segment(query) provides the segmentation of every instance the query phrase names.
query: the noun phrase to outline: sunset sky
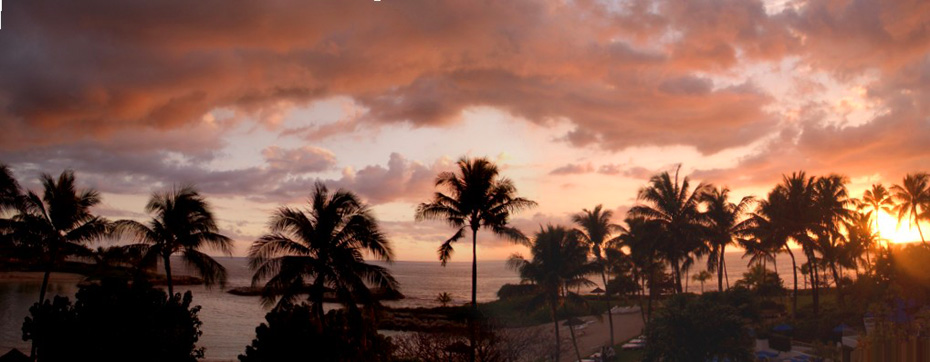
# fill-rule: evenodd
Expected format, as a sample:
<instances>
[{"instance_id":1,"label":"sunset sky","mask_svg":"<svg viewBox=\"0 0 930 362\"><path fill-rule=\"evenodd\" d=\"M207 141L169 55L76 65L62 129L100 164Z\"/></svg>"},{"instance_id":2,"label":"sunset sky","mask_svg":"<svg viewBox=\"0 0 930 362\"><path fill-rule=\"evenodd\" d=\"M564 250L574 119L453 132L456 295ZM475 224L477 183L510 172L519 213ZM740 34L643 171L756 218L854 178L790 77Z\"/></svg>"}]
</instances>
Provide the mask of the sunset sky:
<instances>
[{"instance_id":1,"label":"sunset sky","mask_svg":"<svg viewBox=\"0 0 930 362\"><path fill-rule=\"evenodd\" d=\"M786 173L802 169L813 175L837 173L849 176L851 193L858 197L869 183L897 184L907 172L930 171L930 7L927 0L786 0L549 1L528 0L166 1L69 1L5 0L0 41L0 161L9 165L26 187L37 190L36 176L74 168L79 184L102 191L104 203L96 211L109 219L144 218L143 207L150 194L183 183L195 184L213 204L223 232L236 240L238 256L264 231L271 211L283 204L300 206L317 180L358 193L371 205L388 233L399 260L436 260L436 249L453 231L441 222L414 222L414 206L429 199L435 176L462 156L486 156L496 161L522 194L540 205L516 216L513 223L530 234L542 223L567 223L568 215L601 203L623 216L650 175L677 167L695 180L731 187L735 196L763 195ZM520 248L479 233L480 259L503 259ZM453 261L468 261L468 242L462 242ZM899 238L918 238L904 224ZM883 221L883 233L896 222Z\"/></svg>"}]
</instances>

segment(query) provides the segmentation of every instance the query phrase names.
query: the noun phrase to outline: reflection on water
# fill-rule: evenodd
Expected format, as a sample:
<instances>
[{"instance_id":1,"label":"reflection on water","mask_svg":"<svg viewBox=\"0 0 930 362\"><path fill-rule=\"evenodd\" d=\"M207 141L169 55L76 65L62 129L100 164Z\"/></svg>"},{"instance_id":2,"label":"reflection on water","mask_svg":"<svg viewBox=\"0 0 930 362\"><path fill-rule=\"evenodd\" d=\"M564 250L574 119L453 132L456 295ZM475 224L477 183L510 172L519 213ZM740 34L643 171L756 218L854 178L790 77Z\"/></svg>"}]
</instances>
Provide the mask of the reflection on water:
<instances>
[{"instance_id":1,"label":"reflection on water","mask_svg":"<svg viewBox=\"0 0 930 362\"><path fill-rule=\"evenodd\" d=\"M0 355L12 348L18 348L28 353L30 344L22 340L22 323L28 314L28 310L38 299L41 280L21 282L0 281ZM61 295L73 299L77 289L76 285L69 283L49 283L48 296Z\"/></svg>"}]
</instances>

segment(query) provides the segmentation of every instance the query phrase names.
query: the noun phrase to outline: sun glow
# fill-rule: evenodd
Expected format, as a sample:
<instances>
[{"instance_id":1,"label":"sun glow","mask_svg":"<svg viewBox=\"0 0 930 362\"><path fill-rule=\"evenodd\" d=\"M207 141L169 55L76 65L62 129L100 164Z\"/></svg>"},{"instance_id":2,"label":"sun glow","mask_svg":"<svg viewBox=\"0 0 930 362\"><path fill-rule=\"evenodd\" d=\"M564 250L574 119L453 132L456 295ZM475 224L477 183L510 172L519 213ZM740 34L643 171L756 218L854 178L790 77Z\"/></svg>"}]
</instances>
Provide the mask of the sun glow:
<instances>
[{"instance_id":1,"label":"sun glow","mask_svg":"<svg viewBox=\"0 0 930 362\"><path fill-rule=\"evenodd\" d=\"M917 228L913 225L904 220L899 225L896 217L884 212L880 212L878 216L878 231L883 242L886 240L892 243L900 243L919 242L921 239ZM927 231L927 223L921 223L921 227L923 231Z\"/></svg>"}]
</instances>

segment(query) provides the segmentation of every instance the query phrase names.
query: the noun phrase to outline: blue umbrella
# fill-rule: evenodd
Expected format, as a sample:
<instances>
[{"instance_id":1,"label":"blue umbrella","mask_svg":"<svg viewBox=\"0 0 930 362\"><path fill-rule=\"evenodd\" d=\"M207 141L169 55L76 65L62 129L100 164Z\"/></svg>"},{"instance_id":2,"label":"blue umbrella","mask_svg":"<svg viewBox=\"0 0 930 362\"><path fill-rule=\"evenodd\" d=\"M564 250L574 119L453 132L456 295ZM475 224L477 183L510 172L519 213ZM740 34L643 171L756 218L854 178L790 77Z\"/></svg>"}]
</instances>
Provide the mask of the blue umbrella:
<instances>
[{"instance_id":1,"label":"blue umbrella","mask_svg":"<svg viewBox=\"0 0 930 362\"><path fill-rule=\"evenodd\" d=\"M793 327L785 323L781 323L783 324L776 325L772 330L778 332L783 332L792 331Z\"/></svg>"},{"instance_id":2,"label":"blue umbrella","mask_svg":"<svg viewBox=\"0 0 930 362\"><path fill-rule=\"evenodd\" d=\"M839 325L833 329L833 332L838 333L842 333L846 331L850 331L854 329L844 323Z\"/></svg>"}]
</instances>

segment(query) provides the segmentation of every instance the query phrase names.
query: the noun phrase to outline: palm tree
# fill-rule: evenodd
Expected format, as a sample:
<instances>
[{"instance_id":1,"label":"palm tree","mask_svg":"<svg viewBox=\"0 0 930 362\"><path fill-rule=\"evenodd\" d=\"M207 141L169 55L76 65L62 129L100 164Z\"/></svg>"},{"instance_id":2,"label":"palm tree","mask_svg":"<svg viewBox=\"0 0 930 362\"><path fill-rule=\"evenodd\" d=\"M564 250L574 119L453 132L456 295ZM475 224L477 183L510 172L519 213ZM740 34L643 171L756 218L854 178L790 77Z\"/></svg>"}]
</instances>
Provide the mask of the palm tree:
<instances>
[{"instance_id":1,"label":"palm tree","mask_svg":"<svg viewBox=\"0 0 930 362\"><path fill-rule=\"evenodd\" d=\"M874 226L872 230L879 231L878 221L880 213L883 211L889 213L893 212L894 206L894 201L891 194L888 191L882 184L873 184L870 189L864 191L862 199L862 206L870 209L874 222ZM880 240L880 233L878 237Z\"/></svg>"},{"instance_id":2,"label":"palm tree","mask_svg":"<svg viewBox=\"0 0 930 362\"><path fill-rule=\"evenodd\" d=\"M784 175L781 183L768 193L766 199L760 200L756 209L742 224L740 234L750 239L744 242L758 243L766 246L763 250L770 247L775 250L783 249L791 257L794 286L792 294L792 316L796 316L797 312L798 280L798 266L793 252L790 247L790 242L794 242L801 246L809 260L813 260L813 247L814 241L810 235L815 229L816 220L815 202L814 177L807 177L804 171L791 173L791 176ZM817 295L815 290L815 301Z\"/></svg>"},{"instance_id":3,"label":"palm tree","mask_svg":"<svg viewBox=\"0 0 930 362\"><path fill-rule=\"evenodd\" d=\"M5 216L7 211L15 211L22 203L22 191L17 181L8 166L0 163L0 217ZM7 256L11 256L15 249L16 244L12 234L14 230L14 225L13 220L4 217L0 219L0 254Z\"/></svg>"},{"instance_id":4,"label":"palm tree","mask_svg":"<svg viewBox=\"0 0 930 362\"><path fill-rule=\"evenodd\" d=\"M598 205L592 210L585 209L580 213L572 215L572 221L578 225L581 229L575 229L582 242L590 247L590 251L594 255L596 263L601 266L600 272L605 290L608 318L610 330L610 344L614 345L614 331L612 314L611 295L607 275L607 269L611 262L609 258L610 254L606 253L607 244L610 238L613 233L625 231L621 226L611 223L610 219L613 215L612 211L602 209L602 205Z\"/></svg>"},{"instance_id":5,"label":"palm tree","mask_svg":"<svg viewBox=\"0 0 930 362\"><path fill-rule=\"evenodd\" d=\"M755 199L751 196L743 197L737 205L728 201L730 189L724 188L715 188L704 194L702 200L706 206L706 213L710 226L710 233L708 239L710 250L707 260L707 271L717 271L718 291L723 291L723 278L726 273L725 258L725 252L727 245L734 243L738 234L742 232L746 225L741 223L744 215Z\"/></svg>"},{"instance_id":6,"label":"palm tree","mask_svg":"<svg viewBox=\"0 0 930 362\"><path fill-rule=\"evenodd\" d=\"M582 302L583 298L570 291L581 286L594 285L585 276L601 270L601 266L594 263L587 263L587 247L578 239L578 234L566 228L549 225L537 232L530 247L532 260L526 260L520 255L513 255L508 261L508 266L520 273L521 279L525 282L532 282L538 286L540 293L532 302L534 305L543 302L549 306L550 314L554 327L556 343L556 351L555 360L559 361L560 342L557 312L559 306L564 306L568 300ZM577 359L581 359L572 324L568 324Z\"/></svg>"},{"instance_id":7,"label":"palm tree","mask_svg":"<svg viewBox=\"0 0 930 362\"><path fill-rule=\"evenodd\" d=\"M701 288L701 292L703 295L704 289L704 285L705 281L711 278L712 276L709 271L705 270L702 270L702 271L692 276L692 280L700 282Z\"/></svg>"},{"instance_id":8,"label":"palm tree","mask_svg":"<svg viewBox=\"0 0 930 362\"><path fill-rule=\"evenodd\" d=\"M322 322L324 314L323 304L325 292L330 289L338 300L351 312L357 312L357 303L370 305L376 301L365 282L390 292L396 291L399 285L387 268L364 262L363 253L367 253L382 261L393 262L393 253L389 242L381 230L369 207L351 192L341 190L331 193L323 183L317 183L309 201L309 209L303 211L286 207L279 208L272 216L269 224L270 232L254 242L249 251L250 267L254 272L252 284L256 285L267 278L262 294L263 303L267 306L273 305L276 298L280 297L279 303L292 302L299 294L308 293L312 311Z\"/></svg>"},{"instance_id":9,"label":"palm tree","mask_svg":"<svg viewBox=\"0 0 930 362\"><path fill-rule=\"evenodd\" d=\"M847 241L845 254L845 260L852 263L854 268L858 271L859 269L857 265L864 265L870 270L871 266L871 262L868 258L862 261L862 255L868 256L868 251L878 242L879 238L877 231L872 228L872 216L873 210L865 213L857 212L844 224L847 231Z\"/></svg>"},{"instance_id":10,"label":"palm tree","mask_svg":"<svg viewBox=\"0 0 930 362\"><path fill-rule=\"evenodd\" d=\"M22 191L17 181L8 166L4 164L0 164L0 213L15 209L20 203L22 196Z\"/></svg>"},{"instance_id":11,"label":"palm tree","mask_svg":"<svg viewBox=\"0 0 930 362\"><path fill-rule=\"evenodd\" d=\"M231 255L232 241L220 233L211 209L205 199L191 186L184 186L162 193L153 193L145 208L146 212L153 215L147 224L129 220L120 220L115 223L117 235L129 234L137 243L130 246L141 256L140 267L154 269L160 258L165 270L169 297L174 297L171 261L171 256L179 252L183 261L197 272L208 287L216 284L225 285L226 277L226 269L211 257L199 250L209 248Z\"/></svg>"},{"instance_id":12,"label":"palm tree","mask_svg":"<svg viewBox=\"0 0 930 362\"><path fill-rule=\"evenodd\" d=\"M903 180L903 185L893 185L890 189L892 196L898 203L893 210L897 215L898 224L905 220L916 225L922 241L926 246L926 240L925 240L920 227L920 218L922 214L930 210L930 176L926 173L917 173L913 174L907 174Z\"/></svg>"},{"instance_id":13,"label":"palm tree","mask_svg":"<svg viewBox=\"0 0 930 362\"><path fill-rule=\"evenodd\" d=\"M819 249L825 264L830 266L836 283L840 303L844 304L844 294L840 284L839 275L837 271L837 263L840 257L838 249L845 241L845 237L840 230L843 223L850 219L853 212L847 206L851 204L845 184L848 179L839 175L830 175L818 178L814 188L815 192L815 215L819 216L816 232L818 240L814 247Z\"/></svg>"},{"instance_id":14,"label":"palm tree","mask_svg":"<svg viewBox=\"0 0 930 362\"><path fill-rule=\"evenodd\" d=\"M90 250L84 244L105 236L108 232L109 224L105 219L93 215L90 209L101 202L98 192L90 189L78 190L75 184L73 171L68 170L61 173L57 180L48 174L41 174L40 181L44 187L42 196L30 191L23 200L22 211L14 217L20 238L37 241L45 259L45 269L39 297L39 304L44 303L50 275L56 264L69 255L90 255Z\"/></svg>"},{"instance_id":15,"label":"palm tree","mask_svg":"<svg viewBox=\"0 0 930 362\"><path fill-rule=\"evenodd\" d=\"M681 265L691 253L700 249L703 245L702 241L707 232L705 217L699 210L698 206L703 195L709 190L711 186L701 183L690 192L690 180L686 176L679 185L677 171L674 182L668 172L653 176L650 180L648 187L640 188L636 199L645 203L633 207L628 214L634 217L641 217L660 226L663 236L659 244L658 249L666 261L670 263L675 274L675 281L677 292L682 293Z\"/></svg>"},{"instance_id":16,"label":"palm tree","mask_svg":"<svg viewBox=\"0 0 930 362\"><path fill-rule=\"evenodd\" d=\"M655 286L657 276L664 272L664 266L657 248L662 232L659 225L648 221L641 217L631 217L629 214L625 220L626 230L611 242L628 248L630 252L630 260L632 264L632 273L634 278L641 286L640 308L644 323L648 322L652 314L653 301L659 291ZM642 306L642 300L648 288L649 292L647 306Z\"/></svg>"},{"instance_id":17,"label":"palm tree","mask_svg":"<svg viewBox=\"0 0 930 362\"><path fill-rule=\"evenodd\" d=\"M440 173L435 182L436 187L445 188L448 193L436 192L431 202L420 204L416 211L416 220L444 220L457 229L454 235L440 245L438 252L440 260L444 266L451 258L453 251L452 244L465 236L466 231L471 231L472 241L472 279L471 304L473 309L477 309L477 231L482 228L489 230L495 234L520 243L525 243L527 239L519 230L509 225L509 218L513 212L535 206L535 202L516 196L516 188L511 180L499 176L499 171L496 165L485 158L460 158L457 163L459 173L449 172Z\"/></svg>"}]
</instances>

